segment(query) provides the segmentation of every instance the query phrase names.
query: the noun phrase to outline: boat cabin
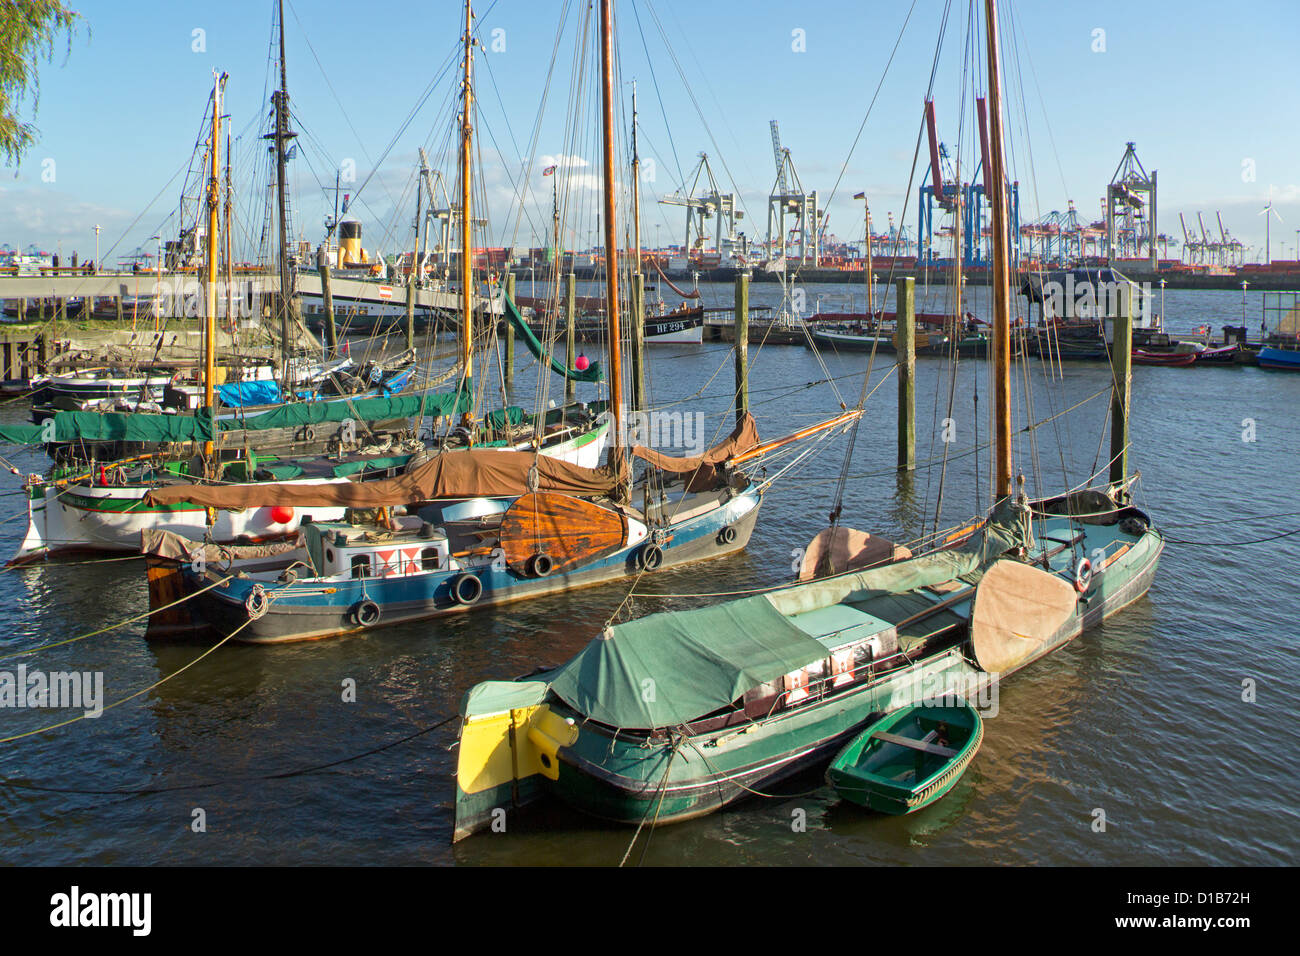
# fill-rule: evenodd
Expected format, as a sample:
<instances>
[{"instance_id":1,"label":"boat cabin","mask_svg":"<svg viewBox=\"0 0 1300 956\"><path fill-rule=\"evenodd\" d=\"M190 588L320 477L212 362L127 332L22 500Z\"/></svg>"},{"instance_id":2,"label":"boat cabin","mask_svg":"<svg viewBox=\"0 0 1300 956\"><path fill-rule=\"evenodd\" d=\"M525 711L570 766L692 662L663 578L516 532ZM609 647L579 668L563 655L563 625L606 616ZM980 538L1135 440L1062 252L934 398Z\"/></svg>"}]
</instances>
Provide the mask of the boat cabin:
<instances>
[{"instance_id":1,"label":"boat cabin","mask_svg":"<svg viewBox=\"0 0 1300 956\"><path fill-rule=\"evenodd\" d=\"M349 524L330 522L312 523L302 527L302 539L318 577L381 578L445 571L451 567L452 558L447 535L417 518L399 516L393 520L414 526L394 532L371 531Z\"/></svg>"}]
</instances>

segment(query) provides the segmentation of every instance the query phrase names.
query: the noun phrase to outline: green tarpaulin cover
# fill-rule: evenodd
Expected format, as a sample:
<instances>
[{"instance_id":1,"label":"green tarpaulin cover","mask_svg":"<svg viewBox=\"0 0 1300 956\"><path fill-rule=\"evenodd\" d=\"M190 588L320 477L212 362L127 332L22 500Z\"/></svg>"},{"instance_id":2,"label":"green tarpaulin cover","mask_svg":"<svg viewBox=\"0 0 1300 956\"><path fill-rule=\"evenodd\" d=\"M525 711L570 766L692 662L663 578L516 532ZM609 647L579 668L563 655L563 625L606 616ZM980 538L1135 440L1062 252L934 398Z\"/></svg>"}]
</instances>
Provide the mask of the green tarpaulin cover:
<instances>
[{"instance_id":1,"label":"green tarpaulin cover","mask_svg":"<svg viewBox=\"0 0 1300 956\"><path fill-rule=\"evenodd\" d=\"M528 417L521 406L508 406L507 407L490 412L485 416L484 423L487 427L499 430L509 426L517 426L525 422Z\"/></svg>"},{"instance_id":2,"label":"green tarpaulin cover","mask_svg":"<svg viewBox=\"0 0 1300 956\"><path fill-rule=\"evenodd\" d=\"M142 413L59 411L54 415L52 432L47 425L0 425L0 442L19 444L39 444L80 440L95 441L175 442L214 440L211 423L202 412L193 415ZM456 393L407 394L363 399L303 402L288 404L260 414L217 421L221 432L277 428L291 428L350 419L366 422L382 421L419 416L447 416L467 411L472 405L472 390L467 386Z\"/></svg>"},{"instance_id":3,"label":"green tarpaulin cover","mask_svg":"<svg viewBox=\"0 0 1300 956\"><path fill-rule=\"evenodd\" d=\"M827 656L826 648L778 613L764 596L759 595L719 605L686 611L660 613L612 627L551 676L551 690L581 713L609 726L630 729L649 729L689 722L729 704L751 689Z\"/></svg>"},{"instance_id":4,"label":"green tarpaulin cover","mask_svg":"<svg viewBox=\"0 0 1300 956\"><path fill-rule=\"evenodd\" d=\"M549 360L550 368L556 373L578 382L591 383L601 381L603 374L599 362L592 362L587 369L580 371L565 366L546 351L532 330L523 319L513 301L503 293L502 300L506 317L533 356L540 360Z\"/></svg>"},{"instance_id":5,"label":"green tarpaulin cover","mask_svg":"<svg viewBox=\"0 0 1300 956\"><path fill-rule=\"evenodd\" d=\"M793 586L778 591L700 609L659 613L609 629L549 677L552 692L587 717L617 728L643 730L673 726L698 719L739 699L747 691L827 656L826 647L791 622L787 616L907 591L960 578L973 584L997 558L1026 540L1025 514L1007 503L961 548L929 554L887 566Z\"/></svg>"}]
</instances>

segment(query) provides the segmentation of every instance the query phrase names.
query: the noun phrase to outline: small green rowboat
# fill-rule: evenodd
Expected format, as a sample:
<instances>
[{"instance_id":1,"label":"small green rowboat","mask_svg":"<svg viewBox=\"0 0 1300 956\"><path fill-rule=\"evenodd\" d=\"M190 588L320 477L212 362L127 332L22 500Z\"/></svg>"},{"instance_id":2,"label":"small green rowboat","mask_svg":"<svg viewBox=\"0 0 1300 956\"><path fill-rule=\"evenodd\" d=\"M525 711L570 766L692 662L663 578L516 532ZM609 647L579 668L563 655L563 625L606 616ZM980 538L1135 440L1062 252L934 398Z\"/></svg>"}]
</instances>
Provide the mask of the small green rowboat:
<instances>
[{"instance_id":1,"label":"small green rowboat","mask_svg":"<svg viewBox=\"0 0 1300 956\"><path fill-rule=\"evenodd\" d=\"M913 705L891 713L872 724L839 752L828 769L827 780L844 799L873 810L894 815L911 813L933 803L947 793L966 770L983 740L982 722L977 710L966 703L951 706Z\"/></svg>"}]
</instances>

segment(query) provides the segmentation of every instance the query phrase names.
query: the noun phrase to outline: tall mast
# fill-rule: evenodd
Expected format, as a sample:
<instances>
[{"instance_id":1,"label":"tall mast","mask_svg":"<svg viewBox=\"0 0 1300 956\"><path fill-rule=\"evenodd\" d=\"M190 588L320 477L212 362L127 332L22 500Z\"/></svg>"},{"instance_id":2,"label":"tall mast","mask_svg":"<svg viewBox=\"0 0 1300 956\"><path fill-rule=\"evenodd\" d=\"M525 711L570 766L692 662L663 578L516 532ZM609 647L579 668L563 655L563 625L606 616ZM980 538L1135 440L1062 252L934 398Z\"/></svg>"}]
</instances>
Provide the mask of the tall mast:
<instances>
[{"instance_id":1,"label":"tall mast","mask_svg":"<svg viewBox=\"0 0 1300 956\"><path fill-rule=\"evenodd\" d=\"M461 338L461 361L464 377L468 380L472 375L473 285L471 276L472 256L471 160L472 140L471 113L473 104L472 81L472 14L470 0L466 0L465 11L463 95L460 153L461 177L461 279L462 305Z\"/></svg>"},{"instance_id":2,"label":"tall mast","mask_svg":"<svg viewBox=\"0 0 1300 956\"><path fill-rule=\"evenodd\" d=\"M620 333L618 252L615 207L615 175L613 129L613 79L612 0L601 0L602 132L604 191L604 220L607 285L607 307L609 348L611 409L614 419L612 450L618 451L622 445L621 422L624 406Z\"/></svg>"},{"instance_id":3,"label":"tall mast","mask_svg":"<svg viewBox=\"0 0 1300 956\"><path fill-rule=\"evenodd\" d=\"M640 213L639 192L640 165L637 144L637 126L636 83L633 79L632 88L632 115L631 136L632 158L632 192L633 214L633 273L639 275L641 271Z\"/></svg>"},{"instance_id":4,"label":"tall mast","mask_svg":"<svg viewBox=\"0 0 1300 956\"><path fill-rule=\"evenodd\" d=\"M1010 384L1010 291L1009 234L1005 170L1004 165L999 53L996 0L985 0L987 31L988 97L990 136L990 177L993 284L994 298L993 304L992 351L994 378L995 500L1005 499L1012 494L1012 470Z\"/></svg>"},{"instance_id":5,"label":"tall mast","mask_svg":"<svg viewBox=\"0 0 1300 956\"><path fill-rule=\"evenodd\" d=\"M866 250L866 294L868 319L869 327L874 328L875 319L873 277L873 256L871 236L871 224L869 208L869 201L866 197L864 192L864 222Z\"/></svg>"},{"instance_id":6,"label":"tall mast","mask_svg":"<svg viewBox=\"0 0 1300 956\"><path fill-rule=\"evenodd\" d=\"M282 372L285 399L291 398L293 391L290 379L290 312L293 300L292 280L289 269L286 200L286 172L285 141L294 135L288 131L288 101L283 8L283 0L278 0L279 32L280 89L273 94L276 114L275 148L276 152L279 244L279 263L281 302Z\"/></svg>"},{"instance_id":7,"label":"tall mast","mask_svg":"<svg viewBox=\"0 0 1300 956\"><path fill-rule=\"evenodd\" d=\"M232 213L233 199L232 170L232 158L233 152L231 134L227 128L226 143L224 213L224 249L227 313L226 322L232 333L232 345L236 324L234 302L233 267Z\"/></svg>"},{"instance_id":8,"label":"tall mast","mask_svg":"<svg viewBox=\"0 0 1300 956\"><path fill-rule=\"evenodd\" d=\"M215 431L214 412L215 355L216 349L216 294L218 259L218 218L220 206L220 185L219 181L220 157L221 91L224 75L219 76L214 72L214 80L210 152L210 169L207 202L206 297L204 393L204 403L210 426ZM214 443L208 439L204 445L204 454L209 456L213 455Z\"/></svg>"}]
</instances>

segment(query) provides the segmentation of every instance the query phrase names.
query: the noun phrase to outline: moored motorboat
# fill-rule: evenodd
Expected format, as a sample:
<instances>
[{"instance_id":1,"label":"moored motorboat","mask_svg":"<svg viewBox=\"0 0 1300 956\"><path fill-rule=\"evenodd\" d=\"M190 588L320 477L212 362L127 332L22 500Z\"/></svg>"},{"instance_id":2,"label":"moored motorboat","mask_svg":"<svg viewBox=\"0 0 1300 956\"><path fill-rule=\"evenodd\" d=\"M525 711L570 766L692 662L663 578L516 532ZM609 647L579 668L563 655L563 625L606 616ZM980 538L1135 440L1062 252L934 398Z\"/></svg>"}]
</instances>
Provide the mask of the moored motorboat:
<instances>
[{"instance_id":1,"label":"moored motorboat","mask_svg":"<svg viewBox=\"0 0 1300 956\"><path fill-rule=\"evenodd\" d=\"M1261 348L1258 354L1258 363L1261 368L1279 370L1300 371L1300 350L1279 348L1268 346Z\"/></svg>"},{"instance_id":2,"label":"moored motorboat","mask_svg":"<svg viewBox=\"0 0 1300 956\"><path fill-rule=\"evenodd\" d=\"M1193 352L1154 352L1138 349L1133 349L1132 354L1133 364L1151 366L1186 367L1193 365L1197 362L1197 354Z\"/></svg>"}]
</instances>

